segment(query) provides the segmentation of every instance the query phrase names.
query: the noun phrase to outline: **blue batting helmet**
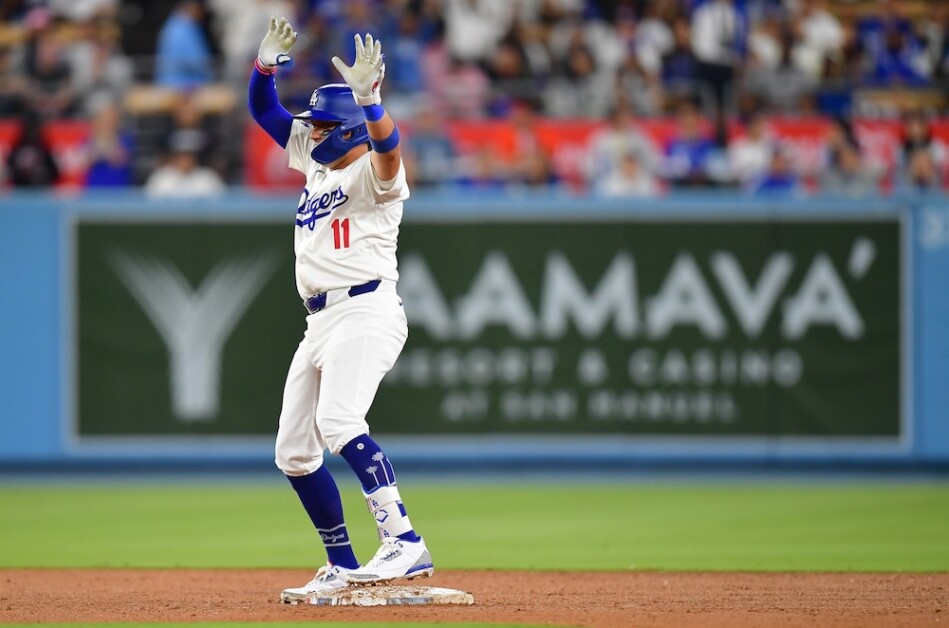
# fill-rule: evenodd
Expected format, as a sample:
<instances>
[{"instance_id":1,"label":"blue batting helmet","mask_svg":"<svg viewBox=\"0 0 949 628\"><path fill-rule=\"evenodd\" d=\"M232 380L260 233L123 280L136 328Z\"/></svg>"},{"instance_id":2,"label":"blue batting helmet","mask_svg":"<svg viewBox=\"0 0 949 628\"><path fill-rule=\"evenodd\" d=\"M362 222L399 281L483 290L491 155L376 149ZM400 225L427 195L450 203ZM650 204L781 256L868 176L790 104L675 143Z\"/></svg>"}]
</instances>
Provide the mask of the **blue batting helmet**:
<instances>
[{"instance_id":1,"label":"blue batting helmet","mask_svg":"<svg viewBox=\"0 0 949 628\"><path fill-rule=\"evenodd\" d=\"M293 118L303 120L317 120L340 123L333 131L311 151L311 158L324 165L334 162L355 147L369 142L365 116L361 107L355 102L351 88L345 84L328 84L315 89L311 97L308 109ZM342 136L352 130L352 136L345 140Z\"/></svg>"}]
</instances>

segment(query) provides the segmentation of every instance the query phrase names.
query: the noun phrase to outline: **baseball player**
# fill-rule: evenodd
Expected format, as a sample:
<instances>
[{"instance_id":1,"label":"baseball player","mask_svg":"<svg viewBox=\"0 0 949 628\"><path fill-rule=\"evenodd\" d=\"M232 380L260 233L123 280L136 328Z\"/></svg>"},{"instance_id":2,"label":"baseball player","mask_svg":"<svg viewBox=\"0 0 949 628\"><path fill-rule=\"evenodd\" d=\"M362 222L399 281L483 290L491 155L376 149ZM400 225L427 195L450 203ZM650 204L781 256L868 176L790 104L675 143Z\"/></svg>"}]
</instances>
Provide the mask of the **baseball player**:
<instances>
[{"instance_id":1,"label":"baseball player","mask_svg":"<svg viewBox=\"0 0 949 628\"><path fill-rule=\"evenodd\" d=\"M287 477L325 545L328 561L305 586L283 590L283 602L303 601L309 594L330 592L341 587L432 575L433 563L424 541L413 529L400 496L392 466L380 446L370 436L366 416L382 378L392 368L407 338L407 321L396 289L397 273L396 244L404 203L409 196L396 126L381 104L380 89L385 70L380 41L355 35L355 63L350 67L336 56L332 60L346 84L326 84L314 90L307 110L293 116L278 101L274 77L279 66L291 63L289 53L298 36L286 19L272 17L249 82L249 109L254 119L288 154L289 166L307 176L295 217L294 238L296 286L308 312L306 331L293 357L286 381L275 447L275 463ZM344 458L360 480L369 509L377 523L381 545L373 558L361 567L351 547L337 485L324 463L324 448Z\"/></svg>"}]
</instances>

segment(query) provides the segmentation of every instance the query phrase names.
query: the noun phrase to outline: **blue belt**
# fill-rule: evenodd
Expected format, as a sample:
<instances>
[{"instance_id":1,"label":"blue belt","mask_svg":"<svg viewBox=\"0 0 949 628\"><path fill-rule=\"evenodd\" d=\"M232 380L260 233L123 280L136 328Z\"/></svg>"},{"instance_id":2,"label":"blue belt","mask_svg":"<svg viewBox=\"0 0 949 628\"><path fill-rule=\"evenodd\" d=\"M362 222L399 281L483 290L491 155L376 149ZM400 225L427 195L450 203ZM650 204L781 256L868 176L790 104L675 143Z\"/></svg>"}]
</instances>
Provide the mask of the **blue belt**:
<instances>
[{"instance_id":1,"label":"blue belt","mask_svg":"<svg viewBox=\"0 0 949 628\"><path fill-rule=\"evenodd\" d=\"M304 304L310 315L318 312L327 307L327 296L328 292L321 292L305 300ZM376 291L382 280L376 279L360 285L349 288L347 293L348 297L352 297Z\"/></svg>"}]
</instances>

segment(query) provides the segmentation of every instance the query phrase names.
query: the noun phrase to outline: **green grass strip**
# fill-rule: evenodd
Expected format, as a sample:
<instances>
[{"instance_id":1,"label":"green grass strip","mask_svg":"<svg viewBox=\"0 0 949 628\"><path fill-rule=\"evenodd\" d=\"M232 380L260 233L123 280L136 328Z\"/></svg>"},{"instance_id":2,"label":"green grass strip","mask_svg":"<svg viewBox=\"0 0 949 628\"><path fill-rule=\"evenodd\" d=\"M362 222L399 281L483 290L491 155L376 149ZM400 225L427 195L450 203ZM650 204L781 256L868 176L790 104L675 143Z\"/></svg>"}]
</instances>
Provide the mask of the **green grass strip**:
<instances>
[{"instance_id":1,"label":"green grass strip","mask_svg":"<svg viewBox=\"0 0 949 628\"><path fill-rule=\"evenodd\" d=\"M609 570L902 571L949 571L949 484L747 484L596 486L423 485L410 483L400 488L409 514L433 553L437 569ZM0 486L0 567L316 568L326 556L293 492L281 482L273 485L40 485ZM366 561L377 547L376 531L356 486L343 485L344 504L357 556Z\"/></svg>"}]
</instances>

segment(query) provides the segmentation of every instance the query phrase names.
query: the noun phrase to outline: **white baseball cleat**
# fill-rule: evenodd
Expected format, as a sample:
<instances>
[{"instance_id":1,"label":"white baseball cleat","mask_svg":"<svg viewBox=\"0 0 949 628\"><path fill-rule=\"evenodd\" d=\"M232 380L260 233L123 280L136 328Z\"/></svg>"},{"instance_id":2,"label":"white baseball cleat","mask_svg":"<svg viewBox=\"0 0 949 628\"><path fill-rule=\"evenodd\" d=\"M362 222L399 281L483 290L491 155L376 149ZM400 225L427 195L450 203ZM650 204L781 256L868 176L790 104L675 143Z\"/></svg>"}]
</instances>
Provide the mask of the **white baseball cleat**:
<instances>
[{"instance_id":1,"label":"white baseball cleat","mask_svg":"<svg viewBox=\"0 0 949 628\"><path fill-rule=\"evenodd\" d=\"M395 579L404 578L409 579L432 576L434 570L432 558L421 536L416 543L397 538L388 537L383 539L380 547L373 558L362 567L341 574L350 585L368 585L383 584Z\"/></svg>"},{"instance_id":2,"label":"white baseball cleat","mask_svg":"<svg viewBox=\"0 0 949 628\"><path fill-rule=\"evenodd\" d=\"M285 589L281 594L280 598L282 603L295 604L306 602L308 595L330 592L348 587L344 574L353 570L328 564L319 569L313 579L302 587Z\"/></svg>"}]
</instances>

